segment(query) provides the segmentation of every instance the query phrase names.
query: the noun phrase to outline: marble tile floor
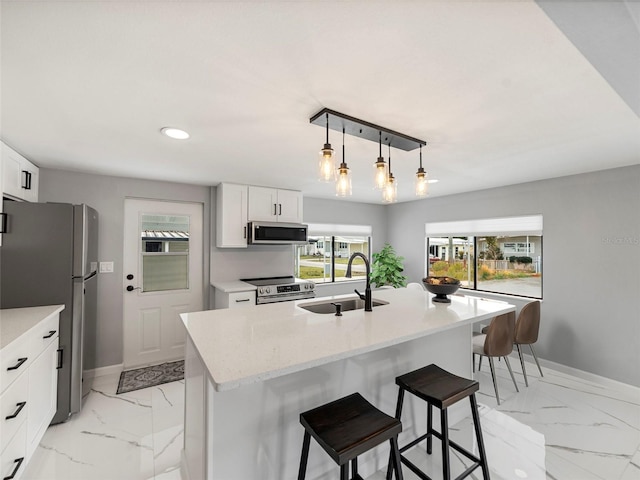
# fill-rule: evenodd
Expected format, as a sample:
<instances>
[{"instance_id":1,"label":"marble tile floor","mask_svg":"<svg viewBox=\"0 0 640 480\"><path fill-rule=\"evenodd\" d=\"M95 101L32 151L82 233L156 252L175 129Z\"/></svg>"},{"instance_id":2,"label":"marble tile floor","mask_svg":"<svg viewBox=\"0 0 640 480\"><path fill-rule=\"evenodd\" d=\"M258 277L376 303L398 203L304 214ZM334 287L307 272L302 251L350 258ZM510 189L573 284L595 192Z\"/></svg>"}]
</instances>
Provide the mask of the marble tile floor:
<instances>
[{"instance_id":1,"label":"marble tile floor","mask_svg":"<svg viewBox=\"0 0 640 480\"><path fill-rule=\"evenodd\" d=\"M530 479L573 480L640 480L640 388L605 386L543 367L545 376L541 378L534 364L527 364L529 387L525 387L517 357L513 357L512 364L521 393L516 393L503 362L496 362L501 403L497 406L487 362L476 376L481 386L477 398L480 405L481 420L492 480ZM96 378L90 393L86 396L82 412L66 423L49 428L22 478L26 480L180 480L179 461L183 438L184 382L176 382L116 396L117 380L116 376ZM433 477L441 478L440 443L434 439L434 455L428 456L419 446L407 453L411 459ZM451 427L450 437L473 452L475 445L471 416ZM452 452L451 460L453 475L461 473L466 459ZM413 480L419 478L404 467L405 480ZM366 480L383 480L384 472L377 472ZM482 479L478 468L470 478Z\"/></svg>"}]
</instances>

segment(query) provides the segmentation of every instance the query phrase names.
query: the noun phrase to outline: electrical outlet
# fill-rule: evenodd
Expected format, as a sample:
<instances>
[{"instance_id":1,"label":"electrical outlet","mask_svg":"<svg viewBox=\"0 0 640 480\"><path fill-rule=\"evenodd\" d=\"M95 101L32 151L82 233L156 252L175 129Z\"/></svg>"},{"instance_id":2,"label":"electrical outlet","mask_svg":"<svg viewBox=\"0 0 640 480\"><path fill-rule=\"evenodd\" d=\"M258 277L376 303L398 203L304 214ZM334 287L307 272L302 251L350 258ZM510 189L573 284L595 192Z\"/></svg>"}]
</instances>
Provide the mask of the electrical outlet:
<instances>
[{"instance_id":1,"label":"electrical outlet","mask_svg":"<svg viewBox=\"0 0 640 480\"><path fill-rule=\"evenodd\" d=\"M102 273L113 273L114 269L114 262L100 262L99 267L99 272Z\"/></svg>"}]
</instances>

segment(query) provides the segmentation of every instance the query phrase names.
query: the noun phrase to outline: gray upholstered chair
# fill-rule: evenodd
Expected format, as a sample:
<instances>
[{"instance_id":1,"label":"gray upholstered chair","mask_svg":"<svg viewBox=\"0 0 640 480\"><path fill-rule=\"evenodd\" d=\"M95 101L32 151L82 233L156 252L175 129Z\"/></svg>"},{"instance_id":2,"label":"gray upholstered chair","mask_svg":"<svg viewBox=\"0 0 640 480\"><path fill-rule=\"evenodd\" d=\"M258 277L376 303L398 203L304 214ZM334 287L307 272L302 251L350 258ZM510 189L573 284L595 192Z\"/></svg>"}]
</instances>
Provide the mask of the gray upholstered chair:
<instances>
[{"instance_id":1,"label":"gray upholstered chair","mask_svg":"<svg viewBox=\"0 0 640 480\"><path fill-rule=\"evenodd\" d=\"M473 358L475 366L475 355L488 357L496 398L499 406L500 402L493 357L503 357L517 392L519 392L510 364L508 356L513 350L515 334L515 312L500 315L493 318L489 326L484 329L485 333L473 337Z\"/></svg>"},{"instance_id":2,"label":"gray upholstered chair","mask_svg":"<svg viewBox=\"0 0 640 480\"><path fill-rule=\"evenodd\" d=\"M533 347L533 343L537 342L540 322L540 301L534 301L526 304L521 310L516 321L515 329L514 344L516 345L520 360L526 387L528 382L521 345L529 345L532 354L541 376L543 376L542 371Z\"/></svg>"},{"instance_id":3,"label":"gray upholstered chair","mask_svg":"<svg viewBox=\"0 0 640 480\"><path fill-rule=\"evenodd\" d=\"M425 289L422 284L414 282L412 282L407 284L407 288L421 291L425 291Z\"/></svg>"}]
</instances>

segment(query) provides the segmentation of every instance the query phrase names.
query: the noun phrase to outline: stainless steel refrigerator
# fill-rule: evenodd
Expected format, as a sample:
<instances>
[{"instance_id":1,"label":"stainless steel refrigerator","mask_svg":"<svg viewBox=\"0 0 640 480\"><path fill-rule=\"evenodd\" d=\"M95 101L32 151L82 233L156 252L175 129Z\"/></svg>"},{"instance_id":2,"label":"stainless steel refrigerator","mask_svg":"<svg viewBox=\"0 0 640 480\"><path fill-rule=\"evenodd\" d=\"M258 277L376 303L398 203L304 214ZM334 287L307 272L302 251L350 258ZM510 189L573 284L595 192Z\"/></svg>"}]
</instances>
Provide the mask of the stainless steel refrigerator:
<instances>
[{"instance_id":1,"label":"stainless steel refrigerator","mask_svg":"<svg viewBox=\"0 0 640 480\"><path fill-rule=\"evenodd\" d=\"M98 213L86 205L76 205L57 203L37 203L17 202L4 200L4 211L7 215L7 232L3 234L0 250L0 307L12 308L59 304L64 304L65 308L60 315L58 367L58 384L57 411L51 423L65 422L71 414L80 412L82 399L83 354L85 359L95 351L95 344L86 346L91 350L83 353L84 337L91 331L95 339L97 296L97 258Z\"/></svg>"}]
</instances>

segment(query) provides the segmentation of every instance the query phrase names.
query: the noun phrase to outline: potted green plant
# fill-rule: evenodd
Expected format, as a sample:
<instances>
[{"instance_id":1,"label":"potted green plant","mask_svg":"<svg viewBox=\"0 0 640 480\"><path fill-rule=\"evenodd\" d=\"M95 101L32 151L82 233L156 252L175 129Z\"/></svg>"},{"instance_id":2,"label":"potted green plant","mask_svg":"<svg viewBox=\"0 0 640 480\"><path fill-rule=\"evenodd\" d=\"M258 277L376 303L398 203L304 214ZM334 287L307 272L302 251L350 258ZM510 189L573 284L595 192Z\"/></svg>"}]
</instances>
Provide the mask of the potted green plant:
<instances>
[{"instance_id":1,"label":"potted green plant","mask_svg":"<svg viewBox=\"0 0 640 480\"><path fill-rule=\"evenodd\" d=\"M377 287L388 285L395 287L393 288L405 287L407 278L402 273L404 269L403 264L404 258L397 255L392 246L387 243L378 253L373 253L373 262L371 267L370 282Z\"/></svg>"}]
</instances>

